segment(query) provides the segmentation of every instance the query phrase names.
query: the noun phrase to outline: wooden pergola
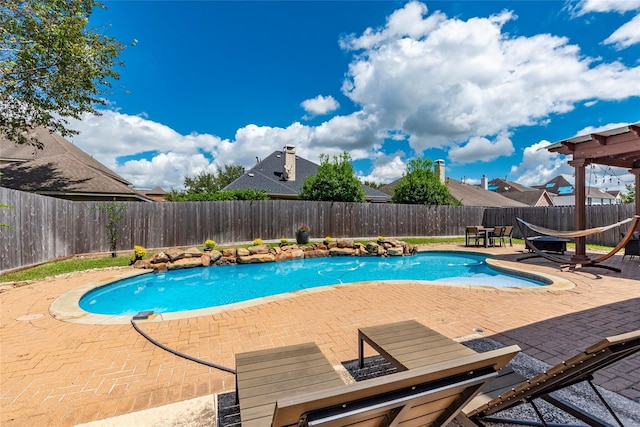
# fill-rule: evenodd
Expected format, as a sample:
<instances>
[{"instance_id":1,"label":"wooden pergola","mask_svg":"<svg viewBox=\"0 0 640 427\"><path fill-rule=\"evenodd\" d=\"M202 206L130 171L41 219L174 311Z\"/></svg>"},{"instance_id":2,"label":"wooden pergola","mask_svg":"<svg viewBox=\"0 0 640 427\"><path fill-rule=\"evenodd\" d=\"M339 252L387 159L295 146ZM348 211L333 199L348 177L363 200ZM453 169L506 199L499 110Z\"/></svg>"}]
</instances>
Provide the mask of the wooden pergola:
<instances>
[{"instance_id":1,"label":"wooden pergola","mask_svg":"<svg viewBox=\"0 0 640 427\"><path fill-rule=\"evenodd\" d=\"M627 126L575 137L557 142L547 147L549 151L572 156L572 160L568 163L575 168L575 207L574 230L586 230L586 191L585 170L588 165L595 164L626 168L635 176L636 195L635 200L635 214L640 216L640 198L637 191L640 187L640 122ZM590 260L586 254L586 237L575 237L576 251L571 261L581 262Z\"/></svg>"}]
</instances>

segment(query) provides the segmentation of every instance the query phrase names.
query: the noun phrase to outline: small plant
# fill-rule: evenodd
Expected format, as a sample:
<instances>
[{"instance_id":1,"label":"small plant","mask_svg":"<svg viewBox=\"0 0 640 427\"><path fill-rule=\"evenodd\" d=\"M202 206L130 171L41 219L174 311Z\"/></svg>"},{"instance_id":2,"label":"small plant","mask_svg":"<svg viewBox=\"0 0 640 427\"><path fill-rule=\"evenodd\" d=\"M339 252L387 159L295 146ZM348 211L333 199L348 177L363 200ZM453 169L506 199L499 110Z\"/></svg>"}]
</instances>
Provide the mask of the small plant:
<instances>
[{"instance_id":1,"label":"small plant","mask_svg":"<svg viewBox=\"0 0 640 427\"><path fill-rule=\"evenodd\" d=\"M301 224L298 229L299 232L310 232L310 227L306 224Z\"/></svg>"},{"instance_id":2,"label":"small plant","mask_svg":"<svg viewBox=\"0 0 640 427\"><path fill-rule=\"evenodd\" d=\"M280 237L280 242L284 244L288 243L289 239L288 241L288 238L286 238L282 237L281 239Z\"/></svg>"},{"instance_id":3,"label":"small plant","mask_svg":"<svg viewBox=\"0 0 640 427\"><path fill-rule=\"evenodd\" d=\"M146 255L147 254L147 250L144 247L137 245L133 247L135 248L134 249L135 257L139 259L140 259Z\"/></svg>"},{"instance_id":4,"label":"small plant","mask_svg":"<svg viewBox=\"0 0 640 427\"><path fill-rule=\"evenodd\" d=\"M384 242L386 240L384 236L378 236L378 241Z\"/></svg>"},{"instance_id":5,"label":"small plant","mask_svg":"<svg viewBox=\"0 0 640 427\"><path fill-rule=\"evenodd\" d=\"M256 238L255 240L254 238L253 244L256 245L261 245L263 244L263 240L260 238Z\"/></svg>"},{"instance_id":6,"label":"small plant","mask_svg":"<svg viewBox=\"0 0 640 427\"><path fill-rule=\"evenodd\" d=\"M142 259L147 253L146 249L143 247L135 244L134 249L134 257L131 259L129 264L132 265L137 261Z\"/></svg>"},{"instance_id":7,"label":"small plant","mask_svg":"<svg viewBox=\"0 0 640 427\"><path fill-rule=\"evenodd\" d=\"M212 249L216 246L216 242L215 241L211 239L206 239L204 243L206 249Z\"/></svg>"},{"instance_id":8,"label":"small plant","mask_svg":"<svg viewBox=\"0 0 640 427\"><path fill-rule=\"evenodd\" d=\"M327 243L334 241L332 240L334 239L330 236L326 236L324 239L324 242Z\"/></svg>"}]
</instances>

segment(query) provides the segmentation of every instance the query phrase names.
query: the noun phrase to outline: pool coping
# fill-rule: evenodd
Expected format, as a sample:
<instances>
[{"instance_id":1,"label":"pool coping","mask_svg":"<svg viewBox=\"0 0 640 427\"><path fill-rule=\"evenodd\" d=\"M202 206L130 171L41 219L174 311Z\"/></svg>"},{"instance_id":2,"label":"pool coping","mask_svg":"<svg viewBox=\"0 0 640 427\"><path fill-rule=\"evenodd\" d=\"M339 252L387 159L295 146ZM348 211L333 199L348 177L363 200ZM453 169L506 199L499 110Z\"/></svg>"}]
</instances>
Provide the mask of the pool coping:
<instances>
[{"instance_id":1,"label":"pool coping","mask_svg":"<svg viewBox=\"0 0 640 427\"><path fill-rule=\"evenodd\" d=\"M519 291L536 292L545 291L564 291L575 287L574 283L564 278L541 272L528 272L515 266L519 265L513 262L494 259L492 254L476 251L471 253L487 256L486 261L494 269L507 273L545 282L548 285L537 287L498 287L423 280L375 280L329 285L295 291L269 296L256 298L236 303L198 309L166 313L151 314L148 318L137 320L137 322L156 322L186 319L203 316L208 316L225 312L247 308L276 301L319 292L323 292L346 286L371 286L383 284L394 284L409 283L436 286L461 287L509 292ZM127 324L132 321L133 315L109 315L90 313L80 308L79 301L89 291L121 280L145 274L152 274L153 270L132 269L115 272L115 276L102 280L92 281L65 292L53 301L48 310L52 317L63 322L96 325L116 325ZM422 252L443 252L442 250L427 250ZM469 251L454 251L445 252L457 252L469 254Z\"/></svg>"}]
</instances>

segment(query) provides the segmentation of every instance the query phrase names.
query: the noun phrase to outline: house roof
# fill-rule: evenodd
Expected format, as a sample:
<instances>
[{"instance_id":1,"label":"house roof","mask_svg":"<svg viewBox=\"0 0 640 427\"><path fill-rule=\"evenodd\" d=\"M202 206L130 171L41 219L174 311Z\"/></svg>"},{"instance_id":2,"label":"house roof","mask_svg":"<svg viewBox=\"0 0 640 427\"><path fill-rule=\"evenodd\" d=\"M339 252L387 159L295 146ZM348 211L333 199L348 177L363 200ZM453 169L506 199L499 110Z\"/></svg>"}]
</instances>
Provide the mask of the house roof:
<instances>
[{"instance_id":1,"label":"house roof","mask_svg":"<svg viewBox=\"0 0 640 427\"><path fill-rule=\"evenodd\" d=\"M548 190L547 191L559 196L571 196L575 194L575 189L573 185L566 180L563 176L559 175L554 178L545 184L537 186L535 188ZM615 196L596 187L587 186L585 189L587 197L607 199L614 199Z\"/></svg>"},{"instance_id":2,"label":"house roof","mask_svg":"<svg viewBox=\"0 0 640 427\"><path fill-rule=\"evenodd\" d=\"M518 207L527 206L526 204L509 198L499 193L486 190L478 186L466 184L448 177L446 184L449 189L451 196L453 197L465 206L496 207Z\"/></svg>"},{"instance_id":3,"label":"house roof","mask_svg":"<svg viewBox=\"0 0 640 427\"><path fill-rule=\"evenodd\" d=\"M533 186L534 188L543 189L549 192L560 196L573 194L573 185L566 180L562 175L558 175L546 183L541 185Z\"/></svg>"},{"instance_id":4,"label":"house roof","mask_svg":"<svg viewBox=\"0 0 640 427\"><path fill-rule=\"evenodd\" d=\"M544 190L540 189L529 189L526 191L510 191L499 193L502 195L509 198L523 203L529 206L553 206L553 200L550 194Z\"/></svg>"},{"instance_id":5,"label":"house roof","mask_svg":"<svg viewBox=\"0 0 640 427\"><path fill-rule=\"evenodd\" d=\"M477 186L466 184L450 178L446 178L446 184L452 197L465 206L498 207L512 207L527 206L523 203L513 200L493 191L489 191ZM392 194L395 187L403 178L397 180L380 188L380 190L388 194Z\"/></svg>"},{"instance_id":6,"label":"house roof","mask_svg":"<svg viewBox=\"0 0 640 427\"><path fill-rule=\"evenodd\" d=\"M293 181L284 179L283 175L284 169L284 155L283 151L275 151L224 188L224 190L234 190L253 189L262 190L272 197L279 198L297 198L301 190L306 177L312 175L316 175L319 167L319 165L305 159L296 155L295 174L297 178ZM367 201L378 202L388 202L391 198L386 194L371 187L361 184L365 192L365 197Z\"/></svg>"},{"instance_id":7,"label":"house roof","mask_svg":"<svg viewBox=\"0 0 640 427\"><path fill-rule=\"evenodd\" d=\"M532 189L524 186L515 182L505 180L498 178L489 181L489 190L498 192L499 193L518 191L518 192L527 191L531 191Z\"/></svg>"},{"instance_id":8,"label":"house roof","mask_svg":"<svg viewBox=\"0 0 640 427\"><path fill-rule=\"evenodd\" d=\"M65 139L42 128L38 128L33 134L44 145L42 150L30 145L19 145L0 137L0 169L3 175L0 179L0 183L3 187L62 198L77 200L114 200L149 201L151 200L135 191L126 180Z\"/></svg>"}]
</instances>

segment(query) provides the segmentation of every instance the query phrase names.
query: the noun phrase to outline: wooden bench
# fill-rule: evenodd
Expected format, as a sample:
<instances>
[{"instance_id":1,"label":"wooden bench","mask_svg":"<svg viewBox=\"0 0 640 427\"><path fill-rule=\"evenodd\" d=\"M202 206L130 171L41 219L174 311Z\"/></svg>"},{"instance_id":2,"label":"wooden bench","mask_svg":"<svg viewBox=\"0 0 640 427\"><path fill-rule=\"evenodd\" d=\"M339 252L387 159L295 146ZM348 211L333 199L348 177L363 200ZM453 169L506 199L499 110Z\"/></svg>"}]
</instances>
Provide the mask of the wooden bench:
<instances>
[{"instance_id":1,"label":"wooden bench","mask_svg":"<svg viewBox=\"0 0 640 427\"><path fill-rule=\"evenodd\" d=\"M368 327L358 328L359 365L362 369L364 357L364 346L365 342L388 360L399 370L405 370L466 356L476 354L475 351L413 320Z\"/></svg>"},{"instance_id":2,"label":"wooden bench","mask_svg":"<svg viewBox=\"0 0 640 427\"><path fill-rule=\"evenodd\" d=\"M237 397L240 407L240 413L243 427L260 426L270 426L276 403L279 398L291 395L291 391L298 393L311 392L345 384L330 363L321 352L314 342L284 347L236 354L236 383Z\"/></svg>"},{"instance_id":3,"label":"wooden bench","mask_svg":"<svg viewBox=\"0 0 640 427\"><path fill-rule=\"evenodd\" d=\"M442 426L448 424L507 363L520 350L516 346L464 357L352 384L344 384L314 343L298 345L236 355L237 379L237 394L239 402L242 427L266 426L283 427L369 425L411 425Z\"/></svg>"}]
</instances>

